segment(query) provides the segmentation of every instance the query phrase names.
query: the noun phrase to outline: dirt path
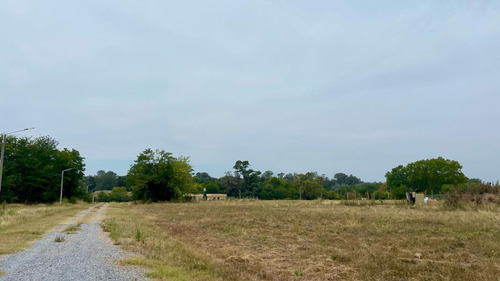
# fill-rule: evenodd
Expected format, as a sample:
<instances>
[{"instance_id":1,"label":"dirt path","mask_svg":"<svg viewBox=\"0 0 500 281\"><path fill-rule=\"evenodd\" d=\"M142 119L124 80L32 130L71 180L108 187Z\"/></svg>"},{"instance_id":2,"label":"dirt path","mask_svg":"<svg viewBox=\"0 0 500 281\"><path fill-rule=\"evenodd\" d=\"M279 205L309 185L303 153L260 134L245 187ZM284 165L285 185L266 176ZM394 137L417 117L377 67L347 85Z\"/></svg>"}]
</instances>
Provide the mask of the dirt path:
<instances>
[{"instance_id":1,"label":"dirt path","mask_svg":"<svg viewBox=\"0 0 500 281\"><path fill-rule=\"evenodd\" d=\"M71 219L67 223L59 225L55 230L46 234L30 248L25 251L9 255L3 256L1 270L7 274L1 277L0 281L9 280L149 280L143 276L143 271L137 268L120 266L115 263L127 255L117 246L112 244L111 240L102 232L99 224L103 217L108 204L91 207ZM64 231L70 226L78 226L72 232Z\"/></svg>"}]
</instances>

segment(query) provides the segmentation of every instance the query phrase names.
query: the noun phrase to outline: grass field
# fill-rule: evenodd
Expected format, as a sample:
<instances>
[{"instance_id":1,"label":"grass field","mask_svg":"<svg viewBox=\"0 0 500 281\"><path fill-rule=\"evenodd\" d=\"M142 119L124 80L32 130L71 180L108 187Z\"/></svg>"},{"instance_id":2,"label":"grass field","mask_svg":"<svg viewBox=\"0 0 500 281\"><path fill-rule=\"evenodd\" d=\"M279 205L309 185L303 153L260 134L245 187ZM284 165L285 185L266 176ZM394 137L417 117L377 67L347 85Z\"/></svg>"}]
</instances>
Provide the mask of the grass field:
<instances>
[{"instance_id":1,"label":"grass field","mask_svg":"<svg viewBox=\"0 0 500 281\"><path fill-rule=\"evenodd\" d=\"M500 210L497 205L466 211L448 211L439 205L412 207L399 203L374 204L367 201L362 205L333 201L228 201L218 202L143 204L115 203L110 206L108 216L103 225L118 245L141 254L128 259L123 263L144 266L150 269L149 277L165 280L500 280Z\"/></svg>"},{"instance_id":2,"label":"grass field","mask_svg":"<svg viewBox=\"0 0 500 281\"><path fill-rule=\"evenodd\" d=\"M12 253L20 251L30 246L32 242L40 238L46 232L50 230L60 223L61 223L77 214L80 211L89 207L89 204L63 204L62 206L56 205L41 205L6 204L8 205L0 205L0 255Z\"/></svg>"}]
</instances>

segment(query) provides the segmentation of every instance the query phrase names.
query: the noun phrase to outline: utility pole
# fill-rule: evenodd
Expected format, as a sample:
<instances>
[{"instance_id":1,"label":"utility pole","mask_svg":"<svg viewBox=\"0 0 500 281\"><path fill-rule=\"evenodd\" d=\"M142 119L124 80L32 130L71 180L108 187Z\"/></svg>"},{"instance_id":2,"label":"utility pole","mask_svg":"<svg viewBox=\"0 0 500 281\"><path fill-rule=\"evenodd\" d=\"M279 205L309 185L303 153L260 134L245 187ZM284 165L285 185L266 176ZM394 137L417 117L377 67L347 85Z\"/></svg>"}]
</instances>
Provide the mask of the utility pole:
<instances>
[{"instance_id":1,"label":"utility pole","mask_svg":"<svg viewBox=\"0 0 500 281\"><path fill-rule=\"evenodd\" d=\"M0 192L1 194L2 178L3 172L4 154L6 140L6 136L12 134L28 130L34 129L34 127L30 127L32 128L27 128L20 130L8 133L6 133L2 134L2 139L0 157Z\"/></svg>"},{"instance_id":2,"label":"utility pole","mask_svg":"<svg viewBox=\"0 0 500 281\"><path fill-rule=\"evenodd\" d=\"M60 196L60 205L62 205L62 200L63 190L63 186L64 172L74 169L76 168L68 168L70 169L66 169L61 172L61 181Z\"/></svg>"}]
</instances>

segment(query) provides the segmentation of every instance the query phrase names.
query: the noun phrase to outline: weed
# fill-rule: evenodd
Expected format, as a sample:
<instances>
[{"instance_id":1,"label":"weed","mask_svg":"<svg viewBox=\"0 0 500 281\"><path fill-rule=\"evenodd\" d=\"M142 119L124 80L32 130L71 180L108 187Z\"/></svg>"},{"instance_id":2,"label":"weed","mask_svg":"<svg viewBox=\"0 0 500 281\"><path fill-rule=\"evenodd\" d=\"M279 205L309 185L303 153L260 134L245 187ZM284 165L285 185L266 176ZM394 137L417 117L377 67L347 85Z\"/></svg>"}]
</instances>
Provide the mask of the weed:
<instances>
[{"instance_id":1,"label":"weed","mask_svg":"<svg viewBox=\"0 0 500 281\"><path fill-rule=\"evenodd\" d=\"M120 244L119 240L120 236L120 233L118 229L118 225L115 220L111 219L106 219L101 222L101 226L103 230L104 231L109 233L111 239L114 241L115 245L116 245Z\"/></svg>"},{"instance_id":2,"label":"weed","mask_svg":"<svg viewBox=\"0 0 500 281\"><path fill-rule=\"evenodd\" d=\"M295 276L303 276L303 272L300 270L296 270L295 272Z\"/></svg>"},{"instance_id":3,"label":"weed","mask_svg":"<svg viewBox=\"0 0 500 281\"><path fill-rule=\"evenodd\" d=\"M137 242L142 242L140 241L144 242L144 237L143 232L142 234L139 228L136 229L135 238Z\"/></svg>"},{"instance_id":4,"label":"weed","mask_svg":"<svg viewBox=\"0 0 500 281\"><path fill-rule=\"evenodd\" d=\"M62 235L57 235L54 241L55 242L59 242L57 243L62 242L66 241L65 240L65 237Z\"/></svg>"},{"instance_id":5,"label":"weed","mask_svg":"<svg viewBox=\"0 0 500 281\"><path fill-rule=\"evenodd\" d=\"M9 209L7 212L8 215L12 216L17 214L17 211L14 209Z\"/></svg>"},{"instance_id":6,"label":"weed","mask_svg":"<svg viewBox=\"0 0 500 281\"><path fill-rule=\"evenodd\" d=\"M267 241L268 239L268 237L264 236L262 237L258 237L258 239L257 240L262 243Z\"/></svg>"},{"instance_id":7,"label":"weed","mask_svg":"<svg viewBox=\"0 0 500 281\"><path fill-rule=\"evenodd\" d=\"M73 234L81 230L81 224L77 224L75 225L71 225L67 227L62 231L65 232L68 234Z\"/></svg>"}]
</instances>

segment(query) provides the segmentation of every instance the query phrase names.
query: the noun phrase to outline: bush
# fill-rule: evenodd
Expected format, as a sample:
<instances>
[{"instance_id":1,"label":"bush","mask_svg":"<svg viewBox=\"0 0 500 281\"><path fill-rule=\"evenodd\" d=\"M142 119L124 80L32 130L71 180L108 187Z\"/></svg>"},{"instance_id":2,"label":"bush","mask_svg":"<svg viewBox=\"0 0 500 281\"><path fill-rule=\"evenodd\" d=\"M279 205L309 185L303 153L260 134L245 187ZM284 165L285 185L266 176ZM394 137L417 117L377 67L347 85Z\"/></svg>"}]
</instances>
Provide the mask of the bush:
<instances>
[{"instance_id":1,"label":"bush","mask_svg":"<svg viewBox=\"0 0 500 281\"><path fill-rule=\"evenodd\" d=\"M374 192L374 196L375 198L373 199L380 200L384 200L388 198L388 193L386 192L380 191L376 191Z\"/></svg>"},{"instance_id":2,"label":"bush","mask_svg":"<svg viewBox=\"0 0 500 281\"><path fill-rule=\"evenodd\" d=\"M449 208L456 209L464 209L467 203L474 203L477 205L496 204L500 203L500 186L496 185L492 185L480 183L471 182L453 187L446 187L449 191L445 197L445 206Z\"/></svg>"},{"instance_id":3,"label":"bush","mask_svg":"<svg viewBox=\"0 0 500 281\"><path fill-rule=\"evenodd\" d=\"M92 195L88 193L86 193L86 194L82 196L82 200L88 203L91 203L92 201Z\"/></svg>"},{"instance_id":4,"label":"bush","mask_svg":"<svg viewBox=\"0 0 500 281\"><path fill-rule=\"evenodd\" d=\"M406 197L406 193L408 190L408 188L404 185L402 185L397 188L393 189L391 193L393 199L405 199Z\"/></svg>"}]
</instances>

